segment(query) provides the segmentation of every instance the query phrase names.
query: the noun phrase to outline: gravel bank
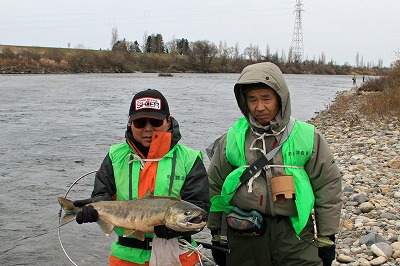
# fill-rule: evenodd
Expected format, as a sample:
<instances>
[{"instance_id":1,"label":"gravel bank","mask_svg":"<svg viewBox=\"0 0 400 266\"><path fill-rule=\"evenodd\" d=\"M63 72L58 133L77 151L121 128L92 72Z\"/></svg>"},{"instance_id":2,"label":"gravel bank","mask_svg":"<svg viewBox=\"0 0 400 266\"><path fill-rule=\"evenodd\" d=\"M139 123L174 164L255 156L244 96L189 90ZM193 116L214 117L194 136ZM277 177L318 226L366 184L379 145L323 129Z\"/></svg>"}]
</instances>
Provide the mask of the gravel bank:
<instances>
[{"instance_id":1,"label":"gravel bank","mask_svg":"<svg viewBox=\"0 0 400 266\"><path fill-rule=\"evenodd\" d=\"M340 112L332 106L309 121L322 131L328 141L337 160L343 176L343 192L342 196L343 202L341 231L337 238L337 259L332 265L400 265L400 140L400 123L398 117L390 118L382 118L371 121L356 111L356 106L363 100L363 95L358 95L353 91L341 93L347 100Z\"/></svg>"}]
</instances>

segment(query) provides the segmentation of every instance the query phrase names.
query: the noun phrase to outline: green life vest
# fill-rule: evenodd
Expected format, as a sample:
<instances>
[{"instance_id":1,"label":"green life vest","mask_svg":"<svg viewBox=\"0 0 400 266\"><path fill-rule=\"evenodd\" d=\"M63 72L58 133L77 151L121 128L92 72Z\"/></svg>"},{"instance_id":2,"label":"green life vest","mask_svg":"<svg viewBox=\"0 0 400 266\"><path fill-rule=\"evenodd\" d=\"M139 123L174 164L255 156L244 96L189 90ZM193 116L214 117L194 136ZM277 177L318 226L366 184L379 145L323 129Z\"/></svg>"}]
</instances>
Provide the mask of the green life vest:
<instances>
[{"instance_id":1,"label":"green life vest","mask_svg":"<svg viewBox=\"0 0 400 266\"><path fill-rule=\"evenodd\" d=\"M238 167L228 175L225 180L220 194L211 198L211 207L210 212L224 212L229 213L233 206L230 205L230 201L234 195L238 186L240 178L246 168L245 145L245 141L246 133L249 128L248 121L244 118L240 118L229 130L226 139L226 157L231 165ZM281 150L282 151L283 163L286 166L304 166L311 156L314 142L314 126L304 122L296 120L293 128L288 138L284 143ZM315 199L309 178L304 168L295 168L285 167L285 174L294 176L296 197L295 202L298 215L290 218L295 231L299 235L306 225L314 205Z\"/></svg>"},{"instance_id":2,"label":"green life vest","mask_svg":"<svg viewBox=\"0 0 400 266\"><path fill-rule=\"evenodd\" d=\"M191 170L198 156L203 159L201 151L194 150L180 144L176 144L158 163L154 192L154 196L165 196L179 198L181 189L187 176ZM110 147L109 155L112 162L117 193L117 200L128 200L131 194L133 200L138 199L138 186L141 162L138 160L131 160L131 156L132 150L125 141L124 143L114 145ZM143 264L150 259L151 250L145 250L127 247L120 245L114 241L111 246L110 254L121 259L139 264ZM176 154L176 159L171 194L169 194L174 153ZM132 163L132 192L129 191L129 173L130 163ZM116 227L114 229L117 235L122 236L124 229ZM147 233L145 236L151 238L155 235Z\"/></svg>"}]
</instances>

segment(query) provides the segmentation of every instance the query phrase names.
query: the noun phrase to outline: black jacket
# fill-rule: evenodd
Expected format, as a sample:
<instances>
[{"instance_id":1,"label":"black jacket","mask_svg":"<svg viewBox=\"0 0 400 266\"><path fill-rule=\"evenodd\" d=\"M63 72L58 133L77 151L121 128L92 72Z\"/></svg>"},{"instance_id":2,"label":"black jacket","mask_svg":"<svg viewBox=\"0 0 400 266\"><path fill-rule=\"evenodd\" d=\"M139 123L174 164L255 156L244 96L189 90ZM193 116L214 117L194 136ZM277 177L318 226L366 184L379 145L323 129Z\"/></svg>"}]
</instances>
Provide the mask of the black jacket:
<instances>
[{"instance_id":1,"label":"black jacket","mask_svg":"<svg viewBox=\"0 0 400 266\"><path fill-rule=\"evenodd\" d=\"M208 185L208 177L202 158L198 157L189 173L186 177L185 181L180 193L181 199L192 203L208 212L210 208ZM112 163L108 153L95 176L94 187L91 197L96 199L100 197L103 200L112 200L114 195L117 193L116 188ZM178 122L172 117L172 124L170 130L172 133L171 149L181 138ZM126 134L127 142L133 142L129 141L132 137L130 128L128 127Z\"/></svg>"}]
</instances>

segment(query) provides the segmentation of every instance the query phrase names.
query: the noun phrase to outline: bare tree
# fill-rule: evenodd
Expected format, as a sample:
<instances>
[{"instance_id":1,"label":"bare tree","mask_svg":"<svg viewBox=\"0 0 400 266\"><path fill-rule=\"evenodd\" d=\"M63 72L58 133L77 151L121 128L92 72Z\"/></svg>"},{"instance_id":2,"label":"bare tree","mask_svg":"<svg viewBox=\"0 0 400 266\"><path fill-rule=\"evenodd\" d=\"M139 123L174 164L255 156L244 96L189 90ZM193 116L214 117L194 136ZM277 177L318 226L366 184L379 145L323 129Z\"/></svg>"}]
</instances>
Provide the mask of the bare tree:
<instances>
[{"instance_id":1,"label":"bare tree","mask_svg":"<svg viewBox=\"0 0 400 266\"><path fill-rule=\"evenodd\" d=\"M176 36L173 36L171 41L170 41L166 43L166 47L169 53L175 56L177 53L177 41L175 37Z\"/></svg>"},{"instance_id":2,"label":"bare tree","mask_svg":"<svg viewBox=\"0 0 400 266\"><path fill-rule=\"evenodd\" d=\"M239 59L240 55L239 44L240 43L236 42L234 50L234 58L235 60Z\"/></svg>"},{"instance_id":3,"label":"bare tree","mask_svg":"<svg viewBox=\"0 0 400 266\"><path fill-rule=\"evenodd\" d=\"M250 43L250 46L246 48L245 49L243 53L244 53L244 55L248 57L250 61L257 61L261 59L261 52L258 45L254 45L254 47L252 43Z\"/></svg>"},{"instance_id":4,"label":"bare tree","mask_svg":"<svg viewBox=\"0 0 400 266\"><path fill-rule=\"evenodd\" d=\"M318 62L320 64L325 64L326 60L326 57L324 52L322 52Z\"/></svg>"},{"instance_id":5,"label":"bare tree","mask_svg":"<svg viewBox=\"0 0 400 266\"><path fill-rule=\"evenodd\" d=\"M218 50L217 46L213 43L206 40L202 41L197 41L191 44L192 46L190 57L192 62L198 65L203 71L207 71L211 65L212 62L218 52Z\"/></svg>"},{"instance_id":6,"label":"bare tree","mask_svg":"<svg viewBox=\"0 0 400 266\"><path fill-rule=\"evenodd\" d=\"M113 27L112 32L111 45L111 49L113 48L115 44L118 40L119 36L118 35L118 29L117 27Z\"/></svg>"},{"instance_id":7,"label":"bare tree","mask_svg":"<svg viewBox=\"0 0 400 266\"><path fill-rule=\"evenodd\" d=\"M279 63L279 53L278 48L275 53L271 56L271 62L277 64Z\"/></svg>"},{"instance_id":8,"label":"bare tree","mask_svg":"<svg viewBox=\"0 0 400 266\"><path fill-rule=\"evenodd\" d=\"M222 40L219 41L218 50L217 57L220 58L222 58L223 44Z\"/></svg>"},{"instance_id":9,"label":"bare tree","mask_svg":"<svg viewBox=\"0 0 400 266\"><path fill-rule=\"evenodd\" d=\"M250 45L250 46L245 48L243 52L244 56L249 58L250 61L253 61L254 60L253 55L253 46L251 42Z\"/></svg>"},{"instance_id":10,"label":"bare tree","mask_svg":"<svg viewBox=\"0 0 400 266\"><path fill-rule=\"evenodd\" d=\"M287 63L290 63L288 64L292 63L293 51L293 47L291 46L290 45L287 59Z\"/></svg>"},{"instance_id":11,"label":"bare tree","mask_svg":"<svg viewBox=\"0 0 400 266\"><path fill-rule=\"evenodd\" d=\"M254 57L256 61L260 61L262 57L262 54L260 48L259 50L259 45L257 45L259 44L255 45L253 49L254 49Z\"/></svg>"},{"instance_id":12,"label":"bare tree","mask_svg":"<svg viewBox=\"0 0 400 266\"><path fill-rule=\"evenodd\" d=\"M356 67L359 67L359 58L360 56L358 51L355 58L356 62Z\"/></svg>"},{"instance_id":13,"label":"bare tree","mask_svg":"<svg viewBox=\"0 0 400 266\"><path fill-rule=\"evenodd\" d=\"M378 59L378 66L377 64L378 68L382 68L383 66L383 59L379 58L381 59Z\"/></svg>"},{"instance_id":14,"label":"bare tree","mask_svg":"<svg viewBox=\"0 0 400 266\"><path fill-rule=\"evenodd\" d=\"M142 48L143 53L146 53L147 52L146 47L147 49L147 43L148 35L146 30L143 37Z\"/></svg>"},{"instance_id":15,"label":"bare tree","mask_svg":"<svg viewBox=\"0 0 400 266\"><path fill-rule=\"evenodd\" d=\"M281 62L283 63L287 63L286 53L284 49L282 49L281 52Z\"/></svg>"},{"instance_id":16,"label":"bare tree","mask_svg":"<svg viewBox=\"0 0 400 266\"><path fill-rule=\"evenodd\" d=\"M221 60L221 65L224 66L228 64L229 49L228 49L226 41L220 41L218 51L218 56Z\"/></svg>"},{"instance_id":17,"label":"bare tree","mask_svg":"<svg viewBox=\"0 0 400 266\"><path fill-rule=\"evenodd\" d=\"M265 57L267 61L270 61L272 57L271 54L269 45L267 45L266 49L266 53Z\"/></svg>"},{"instance_id":18,"label":"bare tree","mask_svg":"<svg viewBox=\"0 0 400 266\"><path fill-rule=\"evenodd\" d=\"M235 47L229 47L228 50L228 56L230 59L234 59L235 55Z\"/></svg>"}]
</instances>

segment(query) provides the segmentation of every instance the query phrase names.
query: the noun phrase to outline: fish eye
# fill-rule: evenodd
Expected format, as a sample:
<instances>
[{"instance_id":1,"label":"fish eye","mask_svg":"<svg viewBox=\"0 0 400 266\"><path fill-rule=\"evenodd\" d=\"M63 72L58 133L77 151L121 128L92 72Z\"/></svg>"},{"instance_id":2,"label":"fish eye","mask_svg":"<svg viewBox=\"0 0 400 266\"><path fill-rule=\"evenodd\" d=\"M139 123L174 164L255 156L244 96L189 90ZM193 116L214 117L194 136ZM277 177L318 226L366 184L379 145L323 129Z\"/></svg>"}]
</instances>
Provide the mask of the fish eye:
<instances>
[{"instance_id":1,"label":"fish eye","mask_svg":"<svg viewBox=\"0 0 400 266\"><path fill-rule=\"evenodd\" d=\"M186 215L190 215L192 213L189 211L185 211L184 214Z\"/></svg>"}]
</instances>

